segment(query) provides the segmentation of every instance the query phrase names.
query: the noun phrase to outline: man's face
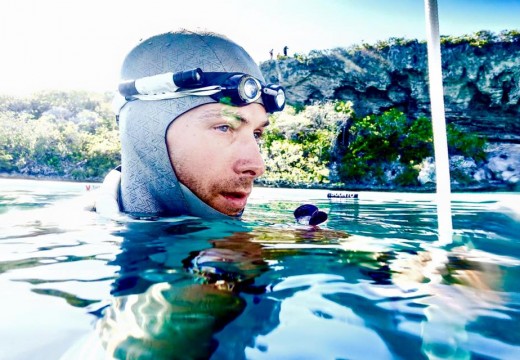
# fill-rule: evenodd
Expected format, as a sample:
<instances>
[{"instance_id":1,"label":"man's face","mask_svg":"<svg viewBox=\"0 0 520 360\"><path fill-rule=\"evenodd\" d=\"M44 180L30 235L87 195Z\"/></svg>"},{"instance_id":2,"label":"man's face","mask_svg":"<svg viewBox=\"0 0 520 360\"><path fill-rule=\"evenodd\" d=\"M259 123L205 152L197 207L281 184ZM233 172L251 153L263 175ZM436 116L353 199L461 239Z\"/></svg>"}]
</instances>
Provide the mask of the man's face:
<instances>
[{"instance_id":1,"label":"man's face","mask_svg":"<svg viewBox=\"0 0 520 360\"><path fill-rule=\"evenodd\" d=\"M253 180L263 174L265 170L264 162L260 154L258 141L268 123L267 113L262 105L254 103L243 107L233 107L218 103L199 106L178 117L170 126L167 132L167 145L172 166L180 182L186 186L196 195L207 204L219 211L230 216L238 215L244 209L253 184Z\"/></svg>"}]
</instances>

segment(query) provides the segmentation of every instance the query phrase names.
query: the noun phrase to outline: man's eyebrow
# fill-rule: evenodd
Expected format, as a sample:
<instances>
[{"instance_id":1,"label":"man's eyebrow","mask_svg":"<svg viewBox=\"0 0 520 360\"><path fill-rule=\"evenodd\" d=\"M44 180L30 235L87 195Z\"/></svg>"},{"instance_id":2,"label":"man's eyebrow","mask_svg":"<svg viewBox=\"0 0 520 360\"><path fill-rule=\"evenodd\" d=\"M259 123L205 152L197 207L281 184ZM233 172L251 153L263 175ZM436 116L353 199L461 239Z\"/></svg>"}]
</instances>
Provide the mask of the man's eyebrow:
<instances>
[{"instance_id":1,"label":"man's eyebrow","mask_svg":"<svg viewBox=\"0 0 520 360\"><path fill-rule=\"evenodd\" d=\"M240 121L241 123L248 124L249 120L241 115L241 114L235 112L229 111L215 110L211 109L203 112L200 117L202 119L210 120L212 119L224 117L230 117L234 120ZM267 120L259 127L266 127L270 124L269 119L265 119Z\"/></svg>"},{"instance_id":2,"label":"man's eyebrow","mask_svg":"<svg viewBox=\"0 0 520 360\"><path fill-rule=\"evenodd\" d=\"M221 112L220 110L216 110L210 109L211 110L207 110L203 111L200 117L202 119L212 119L221 117Z\"/></svg>"},{"instance_id":3,"label":"man's eyebrow","mask_svg":"<svg viewBox=\"0 0 520 360\"><path fill-rule=\"evenodd\" d=\"M245 124L249 124L250 122L249 120L238 113L230 113L229 115L233 117L236 120L240 121L240 122ZM267 120L258 127L267 127L269 124L269 119L265 119Z\"/></svg>"}]
</instances>

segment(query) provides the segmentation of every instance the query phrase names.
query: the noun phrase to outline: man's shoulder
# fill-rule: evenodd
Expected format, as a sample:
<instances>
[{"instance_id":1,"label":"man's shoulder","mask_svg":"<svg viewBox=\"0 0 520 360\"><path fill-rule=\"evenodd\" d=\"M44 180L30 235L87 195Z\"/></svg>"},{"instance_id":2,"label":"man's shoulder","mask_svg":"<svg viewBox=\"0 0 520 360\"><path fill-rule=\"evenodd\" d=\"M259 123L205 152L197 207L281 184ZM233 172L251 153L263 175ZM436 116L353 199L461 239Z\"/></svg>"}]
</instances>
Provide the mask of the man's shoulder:
<instances>
[{"instance_id":1,"label":"man's shoulder","mask_svg":"<svg viewBox=\"0 0 520 360\"><path fill-rule=\"evenodd\" d=\"M121 178L121 168L119 167L112 170L108 173L103 182L97 191L95 203L95 211L103 217L112 218L120 217L122 214L119 201Z\"/></svg>"}]
</instances>

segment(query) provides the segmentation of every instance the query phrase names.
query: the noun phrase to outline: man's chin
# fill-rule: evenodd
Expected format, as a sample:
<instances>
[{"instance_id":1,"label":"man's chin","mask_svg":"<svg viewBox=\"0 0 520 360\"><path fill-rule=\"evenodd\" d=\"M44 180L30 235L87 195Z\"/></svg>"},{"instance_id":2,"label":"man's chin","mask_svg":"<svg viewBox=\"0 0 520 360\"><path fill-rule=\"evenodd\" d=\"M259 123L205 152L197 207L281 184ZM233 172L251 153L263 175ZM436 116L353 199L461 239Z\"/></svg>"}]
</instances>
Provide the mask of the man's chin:
<instances>
[{"instance_id":1,"label":"man's chin","mask_svg":"<svg viewBox=\"0 0 520 360\"><path fill-rule=\"evenodd\" d=\"M221 194L215 202L211 206L218 211L225 214L229 216L237 216L241 214L245 208L248 200L248 195L240 194Z\"/></svg>"},{"instance_id":2,"label":"man's chin","mask_svg":"<svg viewBox=\"0 0 520 360\"><path fill-rule=\"evenodd\" d=\"M239 209L233 208L224 207L218 206L211 206L210 204L211 207L219 212L228 216L234 217L239 216L243 213L244 209L244 208Z\"/></svg>"}]
</instances>

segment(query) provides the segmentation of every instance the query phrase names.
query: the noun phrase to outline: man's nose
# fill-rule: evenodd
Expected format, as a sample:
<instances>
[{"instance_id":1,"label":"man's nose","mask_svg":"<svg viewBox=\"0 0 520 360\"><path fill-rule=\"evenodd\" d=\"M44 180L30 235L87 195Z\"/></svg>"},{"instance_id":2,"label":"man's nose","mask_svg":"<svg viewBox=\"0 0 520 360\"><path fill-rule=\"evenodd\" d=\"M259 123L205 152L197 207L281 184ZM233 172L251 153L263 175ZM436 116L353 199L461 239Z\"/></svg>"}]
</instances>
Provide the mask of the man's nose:
<instances>
[{"instance_id":1,"label":"man's nose","mask_svg":"<svg viewBox=\"0 0 520 360\"><path fill-rule=\"evenodd\" d=\"M236 149L237 155L236 160L234 166L234 170L237 174L242 175L246 175L251 177L256 178L262 175L265 171L265 165L263 159L261 155L260 149L256 139L252 136L247 138L240 142L238 148Z\"/></svg>"}]
</instances>

